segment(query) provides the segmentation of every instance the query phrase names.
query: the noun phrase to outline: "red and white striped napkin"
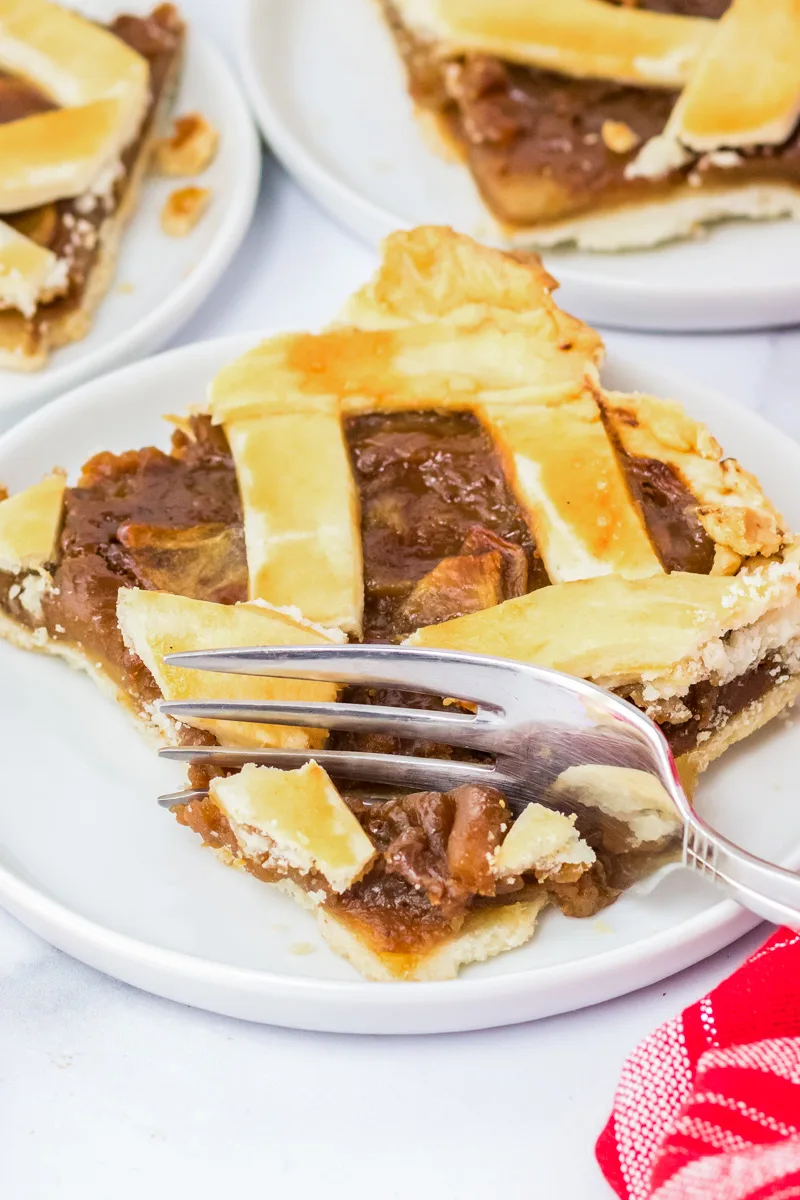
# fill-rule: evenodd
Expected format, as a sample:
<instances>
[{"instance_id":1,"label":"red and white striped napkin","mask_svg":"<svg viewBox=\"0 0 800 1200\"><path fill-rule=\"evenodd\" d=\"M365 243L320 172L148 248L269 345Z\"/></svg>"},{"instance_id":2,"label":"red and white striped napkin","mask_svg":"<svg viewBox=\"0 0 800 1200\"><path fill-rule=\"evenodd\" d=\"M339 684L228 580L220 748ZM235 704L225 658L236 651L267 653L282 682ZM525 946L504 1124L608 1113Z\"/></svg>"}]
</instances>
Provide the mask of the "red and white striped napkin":
<instances>
[{"instance_id":1,"label":"red and white striped napkin","mask_svg":"<svg viewBox=\"0 0 800 1200\"><path fill-rule=\"evenodd\" d=\"M645 1039L625 1063L610 1118L596 1146L598 1162L609 1183L623 1200L800 1200L800 934L782 928L731 976L708 995Z\"/></svg>"}]
</instances>

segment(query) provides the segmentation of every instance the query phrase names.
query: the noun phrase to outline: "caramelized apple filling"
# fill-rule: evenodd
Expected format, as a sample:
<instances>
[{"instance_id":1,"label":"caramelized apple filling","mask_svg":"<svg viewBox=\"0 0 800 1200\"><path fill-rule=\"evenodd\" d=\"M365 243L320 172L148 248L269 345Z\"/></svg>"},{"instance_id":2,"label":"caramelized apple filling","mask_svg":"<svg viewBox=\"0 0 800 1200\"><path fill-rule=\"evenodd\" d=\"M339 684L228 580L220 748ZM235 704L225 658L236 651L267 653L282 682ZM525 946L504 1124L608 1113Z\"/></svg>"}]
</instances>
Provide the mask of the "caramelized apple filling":
<instances>
[{"instance_id":1,"label":"caramelized apple filling","mask_svg":"<svg viewBox=\"0 0 800 1200\"><path fill-rule=\"evenodd\" d=\"M444 411L371 414L349 419L344 427L361 504L365 584L364 640L369 641L397 641L421 625L432 624L487 607L549 583L530 530L507 481L493 441L473 413Z\"/></svg>"},{"instance_id":2,"label":"caramelized apple filling","mask_svg":"<svg viewBox=\"0 0 800 1200\"><path fill-rule=\"evenodd\" d=\"M44 598L45 623L51 637L75 643L99 662L120 687L145 704L159 697L158 688L141 662L125 648L116 618L117 594L124 585L164 591L228 604L247 599L247 574L243 543L241 510L235 473L225 437L206 417L192 418L188 431L175 430L169 455L152 447L119 455L102 452L85 465L77 487L66 491L64 524L60 541L61 556L53 574L53 587Z\"/></svg>"}]
</instances>

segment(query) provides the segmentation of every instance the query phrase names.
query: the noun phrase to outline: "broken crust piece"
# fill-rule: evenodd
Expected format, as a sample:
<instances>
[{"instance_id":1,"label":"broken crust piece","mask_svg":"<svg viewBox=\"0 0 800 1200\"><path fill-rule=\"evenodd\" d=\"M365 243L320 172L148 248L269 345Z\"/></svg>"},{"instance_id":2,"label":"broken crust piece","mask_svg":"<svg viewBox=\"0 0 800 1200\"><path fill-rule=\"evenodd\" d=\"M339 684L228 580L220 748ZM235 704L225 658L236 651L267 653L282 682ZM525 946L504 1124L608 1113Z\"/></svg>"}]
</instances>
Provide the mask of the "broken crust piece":
<instances>
[{"instance_id":1,"label":"broken crust piece","mask_svg":"<svg viewBox=\"0 0 800 1200\"><path fill-rule=\"evenodd\" d=\"M66 472L57 470L40 482L0 502L0 571L15 575L28 571L38 571L55 559L62 519L63 501L66 484Z\"/></svg>"},{"instance_id":2,"label":"broken crust piece","mask_svg":"<svg viewBox=\"0 0 800 1200\"><path fill-rule=\"evenodd\" d=\"M375 856L375 849L353 813L345 803L327 773L313 759L296 771L246 765L239 774L210 780L210 797L227 818L242 852L248 857L258 859L264 868L291 869L303 876L313 872L321 875L334 892L342 893L362 876Z\"/></svg>"},{"instance_id":3,"label":"broken crust piece","mask_svg":"<svg viewBox=\"0 0 800 1200\"><path fill-rule=\"evenodd\" d=\"M655 776L640 770L602 765L588 764L571 767L564 771L548 789L547 799L555 805L594 809L624 828L626 835L626 849L656 851L672 843L682 827L682 822L667 792Z\"/></svg>"},{"instance_id":4,"label":"broken crust piece","mask_svg":"<svg viewBox=\"0 0 800 1200\"><path fill-rule=\"evenodd\" d=\"M310 624L300 616L282 612L263 603L224 605L164 593L122 588L119 594L117 609L119 625L126 646L143 662L158 686L164 700L264 701L283 700L324 702L337 699L337 685L311 681L232 675L192 670L165 664L164 655L184 651L266 645L309 645L341 642L339 631L327 631ZM249 747L273 747L303 749L322 747L327 736L326 731L254 723L187 718L184 724L207 731L226 744ZM148 704L141 714L170 741L180 741L180 723Z\"/></svg>"},{"instance_id":5,"label":"broken crust piece","mask_svg":"<svg viewBox=\"0 0 800 1200\"><path fill-rule=\"evenodd\" d=\"M551 879L561 882L573 882L597 860L594 851L583 841L575 828L575 815L567 815L537 803L531 803L521 812L493 857L492 869L497 878L505 879L519 875L526 871L534 871L538 880Z\"/></svg>"},{"instance_id":6,"label":"broken crust piece","mask_svg":"<svg viewBox=\"0 0 800 1200\"><path fill-rule=\"evenodd\" d=\"M169 195L162 209L161 216L161 227L164 233L172 237L182 237L187 235L197 224L207 209L211 201L212 194L210 189L193 186L176 190Z\"/></svg>"},{"instance_id":7,"label":"broken crust piece","mask_svg":"<svg viewBox=\"0 0 800 1200\"><path fill-rule=\"evenodd\" d=\"M196 175L203 172L214 159L219 144L219 133L201 113L190 113L176 118L171 135L158 140L154 149L154 162L159 174L171 177Z\"/></svg>"}]
</instances>

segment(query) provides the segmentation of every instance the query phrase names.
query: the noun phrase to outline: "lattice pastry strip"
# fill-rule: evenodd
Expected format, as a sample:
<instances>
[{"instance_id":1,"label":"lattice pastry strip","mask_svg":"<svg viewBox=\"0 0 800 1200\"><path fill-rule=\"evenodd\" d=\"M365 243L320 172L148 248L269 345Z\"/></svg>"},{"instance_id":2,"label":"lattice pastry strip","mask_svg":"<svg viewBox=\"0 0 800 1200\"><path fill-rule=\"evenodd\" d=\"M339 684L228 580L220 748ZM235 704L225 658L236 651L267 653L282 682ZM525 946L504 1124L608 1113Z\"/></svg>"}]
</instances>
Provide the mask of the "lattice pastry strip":
<instances>
[{"instance_id":1,"label":"lattice pastry strip","mask_svg":"<svg viewBox=\"0 0 800 1200\"><path fill-rule=\"evenodd\" d=\"M330 411L284 413L229 423L225 428L234 458L245 517L245 532L251 599L268 598L272 604L295 606L312 621L358 633L363 609L363 579L356 490L352 479L338 411L332 405Z\"/></svg>"},{"instance_id":2,"label":"lattice pastry strip","mask_svg":"<svg viewBox=\"0 0 800 1200\"><path fill-rule=\"evenodd\" d=\"M139 128L149 102L149 74L146 61L121 40L94 23L47 0L0 0L0 68L31 80L60 107L0 126L0 212L13 212L81 194L91 186L103 170L112 168Z\"/></svg>"},{"instance_id":3,"label":"lattice pastry strip","mask_svg":"<svg viewBox=\"0 0 800 1200\"><path fill-rule=\"evenodd\" d=\"M491 54L504 59L578 77L602 78L660 87L680 87L690 79L692 68L713 34L713 22L698 18L678 17L607 3L603 0L548 0L394 0L407 26L420 37L436 41L445 57L471 52Z\"/></svg>"}]
</instances>

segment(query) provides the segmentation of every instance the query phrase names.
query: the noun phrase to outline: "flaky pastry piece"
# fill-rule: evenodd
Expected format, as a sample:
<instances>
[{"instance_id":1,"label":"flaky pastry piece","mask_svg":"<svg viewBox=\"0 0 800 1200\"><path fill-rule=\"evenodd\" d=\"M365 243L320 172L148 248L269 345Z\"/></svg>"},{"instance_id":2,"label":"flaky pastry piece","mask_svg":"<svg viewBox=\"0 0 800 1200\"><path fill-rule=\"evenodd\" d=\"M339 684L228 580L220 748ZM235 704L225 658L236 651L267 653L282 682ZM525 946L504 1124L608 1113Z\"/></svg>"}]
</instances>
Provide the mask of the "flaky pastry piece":
<instances>
[{"instance_id":1,"label":"flaky pastry piece","mask_svg":"<svg viewBox=\"0 0 800 1200\"><path fill-rule=\"evenodd\" d=\"M662 726L688 781L736 741L757 730L800 694L800 546L791 546L780 559L750 564L734 577L675 573L634 580L605 576L542 589L487 610L416 631L407 641L411 645L490 654L557 669L586 679L627 697Z\"/></svg>"},{"instance_id":2,"label":"flaky pastry piece","mask_svg":"<svg viewBox=\"0 0 800 1200\"><path fill-rule=\"evenodd\" d=\"M183 237L188 235L201 219L211 202L212 194L210 189L191 186L178 189L170 193L162 208L160 220L163 232L172 237Z\"/></svg>"},{"instance_id":3,"label":"flaky pastry piece","mask_svg":"<svg viewBox=\"0 0 800 1200\"><path fill-rule=\"evenodd\" d=\"M219 143L219 132L201 113L191 112L176 118L170 135L159 139L154 149L154 162L158 173L167 176L189 176L202 173L213 162Z\"/></svg>"}]
</instances>

